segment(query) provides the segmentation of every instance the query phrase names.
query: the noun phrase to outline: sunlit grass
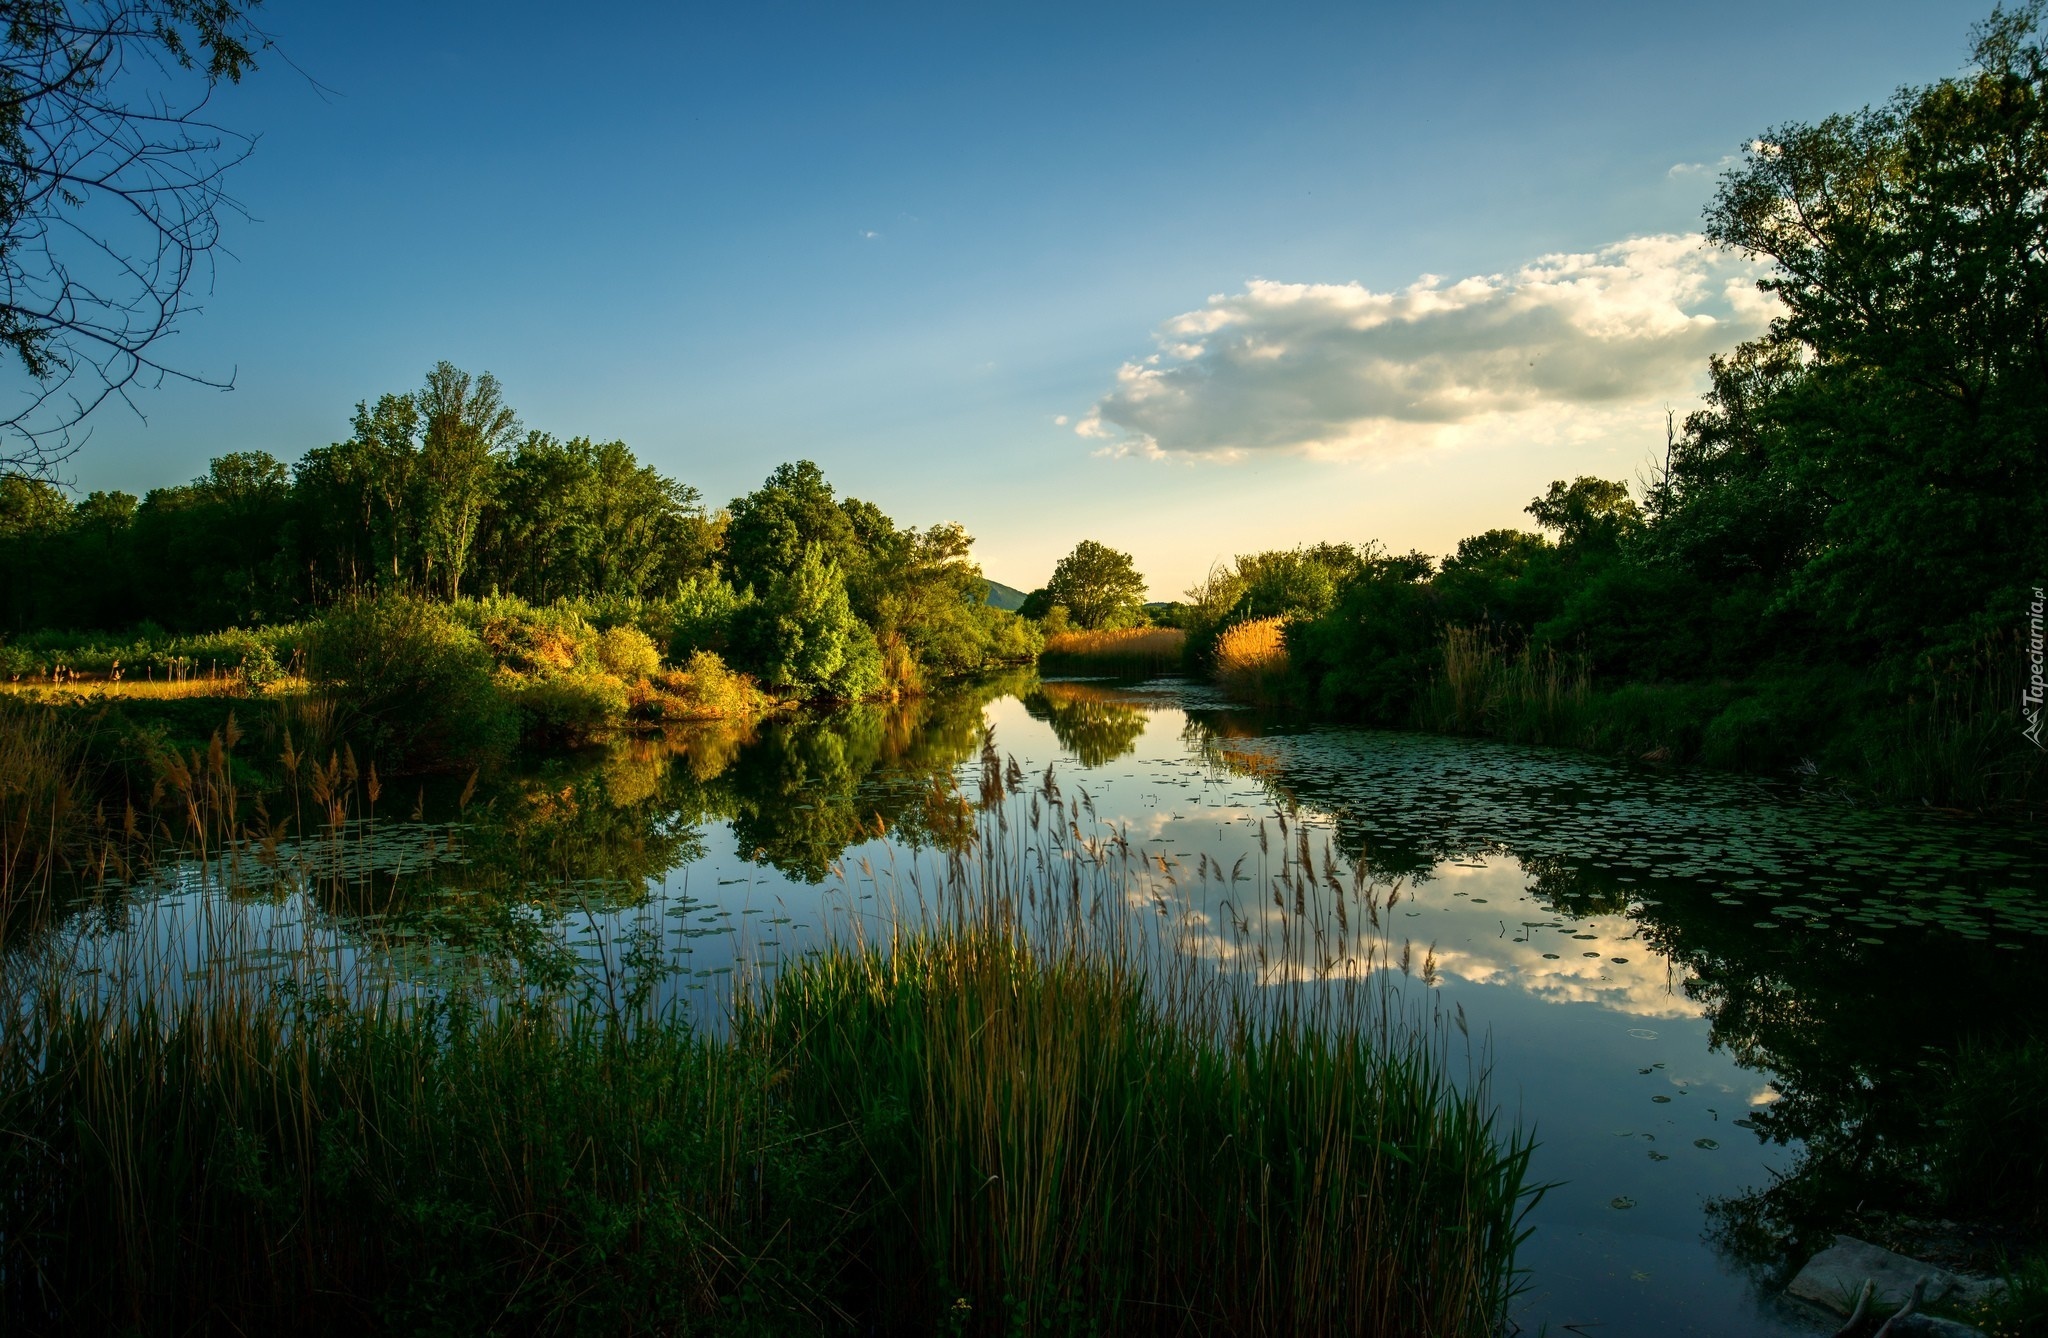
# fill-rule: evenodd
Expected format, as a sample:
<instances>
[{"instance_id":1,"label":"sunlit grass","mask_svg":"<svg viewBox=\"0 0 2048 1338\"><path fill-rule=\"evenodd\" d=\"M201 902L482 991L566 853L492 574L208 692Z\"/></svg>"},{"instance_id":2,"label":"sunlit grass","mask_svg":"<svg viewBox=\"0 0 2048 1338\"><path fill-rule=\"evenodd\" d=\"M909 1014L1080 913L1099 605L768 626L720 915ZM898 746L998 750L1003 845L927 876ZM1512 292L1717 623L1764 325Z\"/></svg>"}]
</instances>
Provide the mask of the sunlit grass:
<instances>
[{"instance_id":1,"label":"sunlit grass","mask_svg":"<svg viewBox=\"0 0 2048 1338\"><path fill-rule=\"evenodd\" d=\"M202 676L178 678L119 678L68 676L54 680L25 680L0 684L0 691L26 700L52 704L70 704L95 701L163 701L260 696L275 697L306 692L308 686L304 678L282 677L253 689L237 676L226 675Z\"/></svg>"},{"instance_id":2,"label":"sunlit grass","mask_svg":"<svg viewBox=\"0 0 2048 1338\"><path fill-rule=\"evenodd\" d=\"M1149 627L1111 630L1062 632L1047 638L1040 665L1057 670L1119 674L1152 674L1175 671L1180 667L1187 633L1177 628Z\"/></svg>"},{"instance_id":3,"label":"sunlit grass","mask_svg":"<svg viewBox=\"0 0 2048 1338\"><path fill-rule=\"evenodd\" d=\"M1233 696L1252 701L1270 701L1288 670L1289 659L1284 636L1286 618L1270 617L1244 621L1227 628L1217 640L1214 652L1214 674L1218 684Z\"/></svg>"}]
</instances>

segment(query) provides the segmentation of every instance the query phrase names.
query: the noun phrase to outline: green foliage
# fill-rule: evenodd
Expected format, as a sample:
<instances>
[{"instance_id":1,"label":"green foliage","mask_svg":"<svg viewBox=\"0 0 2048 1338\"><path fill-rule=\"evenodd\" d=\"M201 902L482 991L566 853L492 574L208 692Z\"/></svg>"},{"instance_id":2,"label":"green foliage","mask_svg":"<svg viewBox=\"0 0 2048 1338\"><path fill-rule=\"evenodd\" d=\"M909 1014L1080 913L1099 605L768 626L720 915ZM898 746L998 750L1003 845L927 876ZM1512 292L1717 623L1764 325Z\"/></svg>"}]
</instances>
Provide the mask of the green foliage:
<instances>
[{"instance_id":1,"label":"green foliage","mask_svg":"<svg viewBox=\"0 0 2048 1338\"><path fill-rule=\"evenodd\" d=\"M1925 87L1902 89L1886 106L1768 130L1725 181L1707 215L1710 238L1772 262L1766 287L1785 304L1761 348L1746 350L1717 379L1717 400L1689 426L1655 510L1707 512L1689 528L1712 530L1730 474L1743 483L1726 502L1749 506L1760 491L1777 495L1793 524L1771 523L1761 536L1786 569L1774 601L1855 650L1909 665L1923 649L1945 654L1968 648L2011 618L2048 564L2048 483L2041 465L2048 442L2048 378L2038 354L2048 295L2048 216L2039 205L2040 182L2048 178L2048 60L2037 5L1996 13L1977 33L1969 72Z\"/></svg>"},{"instance_id":2,"label":"green foliage","mask_svg":"<svg viewBox=\"0 0 2048 1338\"><path fill-rule=\"evenodd\" d=\"M539 742L580 746L606 737L625 723L631 699L627 685L612 673L588 669L574 669L515 681L508 685L509 694L520 710L522 737Z\"/></svg>"},{"instance_id":3,"label":"green foliage","mask_svg":"<svg viewBox=\"0 0 2048 1338\"><path fill-rule=\"evenodd\" d=\"M681 668L664 673L639 705L645 714L657 720L739 719L759 713L766 701L750 678L729 669L715 652L701 650L693 652Z\"/></svg>"},{"instance_id":4,"label":"green foliage","mask_svg":"<svg viewBox=\"0 0 2048 1338\"><path fill-rule=\"evenodd\" d=\"M1335 605L1325 616L1290 625L1286 636L1290 663L1313 685L1321 709L1388 723L1405 723L1436 662L1440 629L1434 619L1429 581L1434 564L1418 552L1396 557L1376 553L1362 557L1357 576L1343 589Z\"/></svg>"},{"instance_id":5,"label":"green foliage","mask_svg":"<svg viewBox=\"0 0 2048 1338\"><path fill-rule=\"evenodd\" d=\"M828 696L846 700L862 698L882 686L881 659L874 633L854 615L841 574L817 546L808 546L790 570L772 575L762 596L745 610L734 638L736 657L772 686L806 696Z\"/></svg>"},{"instance_id":6,"label":"green foliage","mask_svg":"<svg viewBox=\"0 0 2048 1338\"><path fill-rule=\"evenodd\" d=\"M596 656L605 671L628 683L644 681L656 675L662 667L661 656L652 638L636 626L624 625L606 629L597 639Z\"/></svg>"},{"instance_id":7,"label":"green foliage","mask_svg":"<svg viewBox=\"0 0 2048 1338\"><path fill-rule=\"evenodd\" d=\"M59 488L27 480L0 481L0 627L114 628L146 619L188 630L295 617L354 592L404 588L446 595L490 587L539 603L572 596L659 597L711 566L720 526L704 514L696 491L640 464L624 444L520 434L496 380L441 364L430 370L424 389L357 404L348 441L308 450L293 468L259 451L222 456L189 485L151 490L140 502L125 493L96 493L74 507Z\"/></svg>"},{"instance_id":8,"label":"green foliage","mask_svg":"<svg viewBox=\"0 0 2048 1338\"><path fill-rule=\"evenodd\" d=\"M672 661L679 662L699 651L724 652L731 648L733 631L743 620L754 599L752 588L736 590L717 574L703 574L692 578L681 585L669 607L671 629L668 654Z\"/></svg>"},{"instance_id":9,"label":"green foliage","mask_svg":"<svg viewBox=\"0 0 2048 1338\"><path fill-rule=\"evenodd\" d=\"M1090 540L1083 540L1057 564L1045 590L1051 604L1064 606L1075 625L1087 631L1133 626L1142 621L1142 605L1147 588L1130 555Z\"/></svg>"},{"instance_id":10,"label":"green foliage","mask_svg":"<svg viewBox=\"0 0 2048 1338\"><path fill-rule=\"evenodd\" d=\"M456 766L501 755L514 740L517 725L492 679L492 656L475 633L454 619L444 607L404 593L346 600L329 609L312 629L307 659L308 677L348 708L377 755L392 769Z\"/></svg>"},{"instance_id":11,"label":"green foliage","mask_svg":"<svg viewBox=\"0 0 2048 1338\"><path fill-rule=\"evenodd\" d=\"M119 674L127 680L236 675L253 659L252 675L266 682L302 661L311 625L294 623L244 629L236 627L199 635L173 635L146 623L126 637L48 631L34 632L0 643L0 677L47 677L57 670L97 675Z\"/></svg>"},{"instance_id":12,"label":"green foliage","mask_svg":"<svg viewBox=\"0 0 2048 1338\"><path fill-rule=\"evenodd\" d=\"M1228 628L1251 620L1276 617L1294 620L1319 618L1333 610L1345 587L1365 574L1365 564L1377 554L1375 549L1328 543L1238 556L1232 564L1219 566L1187 593L1188 603L1174 605L1170 624L1188 631L1186 653L1191 669L1204 674L1212 669L1216 642Z\"/></svg>"},{"instance_id":13,"label":"green foliage","mask_svg":"<svg viewBox=\"0 0 2048 1338\"><path fill-rule=\"evenodd\" d=\"M537 602L578 595L595 598L663 594L711 567L718 538L717 526L704 515L697 490L639 463L624 442L596 443L581 437L564 442L536 431L527 435L505 462L479 544L480 568L500 587Z\"/></svg>"},{"instance_id":14,"label":"green foliage","mask_svg":"<svg viewBox=\"0 0 2048 1338\"><path fill-rule=\"evenodd\" d=\"M1381 724L1423 723L1589 746L1660 760L1822 771L1874 795L1976 806L2037 803L2048 796L2048 763L2021 738L2022 625L2048 556L2048 375L2038 354L2048 319L2048 221L2038 187L2048 176L2048 57L2037 5L1995 15L1977 34L1974 69L1958 78L1900 92L1885 108L1767 132L1725 182L1707 215L1713 239L1771 262L1764 286L1785 304L1767 337L1712 360L1707 402L1672 435L1666 460L1638 500L1623 483L1587 477L1555 482L1527 508L1546 536L1498 529L1466 539L1440 566L1363 551L1355 565L1329 562L1330 548L1246 556L1189 591L1190 656L1198 668L1220 629L1259 613L1292 613L1288 645L1300 699ZM1556 683L1578 683L1559 706Z\"/></svg>"},{"instance_id":15,"label":"green foliage","mask_svg":"<svg viewBox=\"0 0 2048 1338\"><path fill-rule=\"evenodd\" d=\"M476 631L497 666L519 677L535 677L597 667L599 635L579 610L567 604L534 606L517 599L500 597L450 606L453 615Z\"/></svg>"},{"instance_id":16,"label":"green foliage","mask_svg":"<svg viewBox=\"0 0 2048 1338\"><path fill-rule=\"evenodd\" d=\"M842 508L817 465L807 460L778 466L758 490L731 502L724 544L724 566L734 583L764 592L773 581L795 569L809 550L817 550L823 561L842 573L857 567L863 546L848 509L864 505L853 502Z\"/></svg>"},{"instance_id":17,"label":"green foliage","mask_svg":"<svg viewBox=\"0 0 2048 1338\"><path fill-rule=\"evenodd\" d=\"M1553 482L1545 495L1532 501L1526 509L1541 528L1558 533L1560 547L1576 555L1614 554L1641 529L1642 512L1624 484L1582 475L1571 483Z\"/></svg>"},{"instance_id":18,"label":"green foliage","mask_svg":"<svg viewBox=\"0 0 2048 1338\"><path fill-rule=\"evenodd\" d=\"M1955 1058L1953 1073L1945 1077L1939 1124L1942 1136L1934 1173L1949 1212L1969 1218L2005 1221L2039 1232L2048 1226L2048 1167L2040 1153L2048 1143L2048 1041L2038 1036L2002 1045L1966 1045Z\"/></svg>"}]
</instances>

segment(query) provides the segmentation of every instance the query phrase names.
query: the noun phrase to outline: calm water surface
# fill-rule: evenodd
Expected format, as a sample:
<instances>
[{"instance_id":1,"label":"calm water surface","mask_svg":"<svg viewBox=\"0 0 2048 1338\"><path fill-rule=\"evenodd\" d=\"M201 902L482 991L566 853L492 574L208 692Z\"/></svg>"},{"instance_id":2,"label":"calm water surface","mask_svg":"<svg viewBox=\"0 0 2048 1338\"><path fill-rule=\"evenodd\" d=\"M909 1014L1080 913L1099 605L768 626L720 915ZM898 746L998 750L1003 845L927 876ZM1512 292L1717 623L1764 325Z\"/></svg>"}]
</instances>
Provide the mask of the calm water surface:
<instances>
[{"instance_id":1,"label":"calm water surface","mask_svg":"<svg viewBox=\"0 0 2048 1338\"><path fill-rule=\"evenodd\" d=\"M352 962L396 991L487 975L508 956L588 972L654 955L675 998L708 1000L874 909L862 901L957 836L984 725L1028 772L1054 766L1063 786L1167 865L1152 887L1218 919L1251 892L1189 871L1257 865L1262 825L1276 839L1281 818L1401 894L1381 915L1394 944L1412 946L1410 991L1435 990L1491 1055L1495 1098L1537 1132L1536 1178L1550 1182L1522 1257L1533 1282L1516 1318L1527 1331L1730 1336L1825 1331L1775 1307L1770 1263L1740 1263L1726 1227L1753 1194L1868 1139L1923 1135L1936 1094L1926 1065L1966 1035L1994 1036L2041 1023L2048 947L2048 855L2035 833L1857 807L1783 783L1628 768L1573 754L1464 740L1265 722L1179 680L1132 685L1022 678L899 708L863 709L633 745L541 764L456 816L447 797L422 792L324 857L327 877L265 888L261 868L244 870L233 895L197 866L82 915L36 948L99 980L118 979L149 943L165 989L219 971L260 974L298 956Z\"/></svg>"}]
</instances>

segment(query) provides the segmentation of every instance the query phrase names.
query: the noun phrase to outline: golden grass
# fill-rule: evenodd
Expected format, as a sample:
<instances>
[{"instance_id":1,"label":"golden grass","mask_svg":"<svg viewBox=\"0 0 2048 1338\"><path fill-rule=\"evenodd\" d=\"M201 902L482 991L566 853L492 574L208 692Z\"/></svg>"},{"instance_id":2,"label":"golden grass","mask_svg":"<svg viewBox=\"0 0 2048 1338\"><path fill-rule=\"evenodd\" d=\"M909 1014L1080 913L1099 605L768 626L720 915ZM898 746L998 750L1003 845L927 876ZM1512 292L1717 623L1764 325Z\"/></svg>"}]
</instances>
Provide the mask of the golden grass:
<instances>
[{"instance_id":1,"label":"golden grass","mask_svg":"<svg viewBox=\"0 0 2048 1338\"><path fill-rule=\"evenodd\" d=\"M1047 654L1075 657L1117 657L1178 658L1186 640L1186 633L1180 629L1150 627L1099 631L1072 631L1053 635L1047 638L1045 649Z\"/></svg>"},{"instance_id":2,"label":"golden grass","mask_svg":"<svg viewBox=\"0 0 2048 1338\"><path fill-rule=\"evenodd\" d=\"M1041 667L1058 671L1141 677L1178 671L1182 662L1187 633L1179 629L1149 627L1113 630L1063 632L1048 637L1040 659Z\"/></svg>"},{"instance_id":3,"label":"golden grass","mask_svg":"<svg viewBox=\"0 0 2048 1338\"><path fill-rule=\"evenodd\" d=\"M1218 640L1215 651L1215 676L1218 683L1233 695L1253 700L1267 700L1290 667L1284 636L1286 620L1280 616L1243 621L1227 629Z\"/></svg>"},{"instance_id":4,"label":"golden grass","mask_svg":"<svg viewBox=\"0 0 2048 1338\"><path fill-rule=\"evenodd\" d=\"M225 675L176 679L118 679L70 677L54 682L43 680L0 683L0 690L25 700L46 704L65 704L102 700L158 701L215 698L242 698L252 695L239 677ZM263 687L255 695L275 697L303 693L308 685L303 678L282 678Z\"/></svg>"}]
</instances>

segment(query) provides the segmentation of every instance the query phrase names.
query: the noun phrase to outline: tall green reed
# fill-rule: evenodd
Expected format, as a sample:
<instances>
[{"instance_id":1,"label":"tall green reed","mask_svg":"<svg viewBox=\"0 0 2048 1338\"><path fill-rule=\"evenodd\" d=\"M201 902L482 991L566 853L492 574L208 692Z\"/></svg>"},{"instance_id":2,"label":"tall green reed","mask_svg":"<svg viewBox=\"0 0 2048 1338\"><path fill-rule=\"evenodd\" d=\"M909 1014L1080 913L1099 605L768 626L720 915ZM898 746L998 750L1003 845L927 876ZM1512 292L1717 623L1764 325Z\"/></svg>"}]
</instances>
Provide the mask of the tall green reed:
<instances>
[{"instance_id":1,"label":"tall green reed","mask_svg":"<svg viewBox=\"0 0 2048 1338\"><path fill-rule=\"evenodd\" d=\"M1507 652L1484 625L1473 627L1452 626L1445 628L1440 669L1417 702L1416 723L1421 728L1445 732L1490 734L1526 743L1588 746L1590 675L1584 657L1531 648L1514 655Z\"/></svg>"}]
</instances>

